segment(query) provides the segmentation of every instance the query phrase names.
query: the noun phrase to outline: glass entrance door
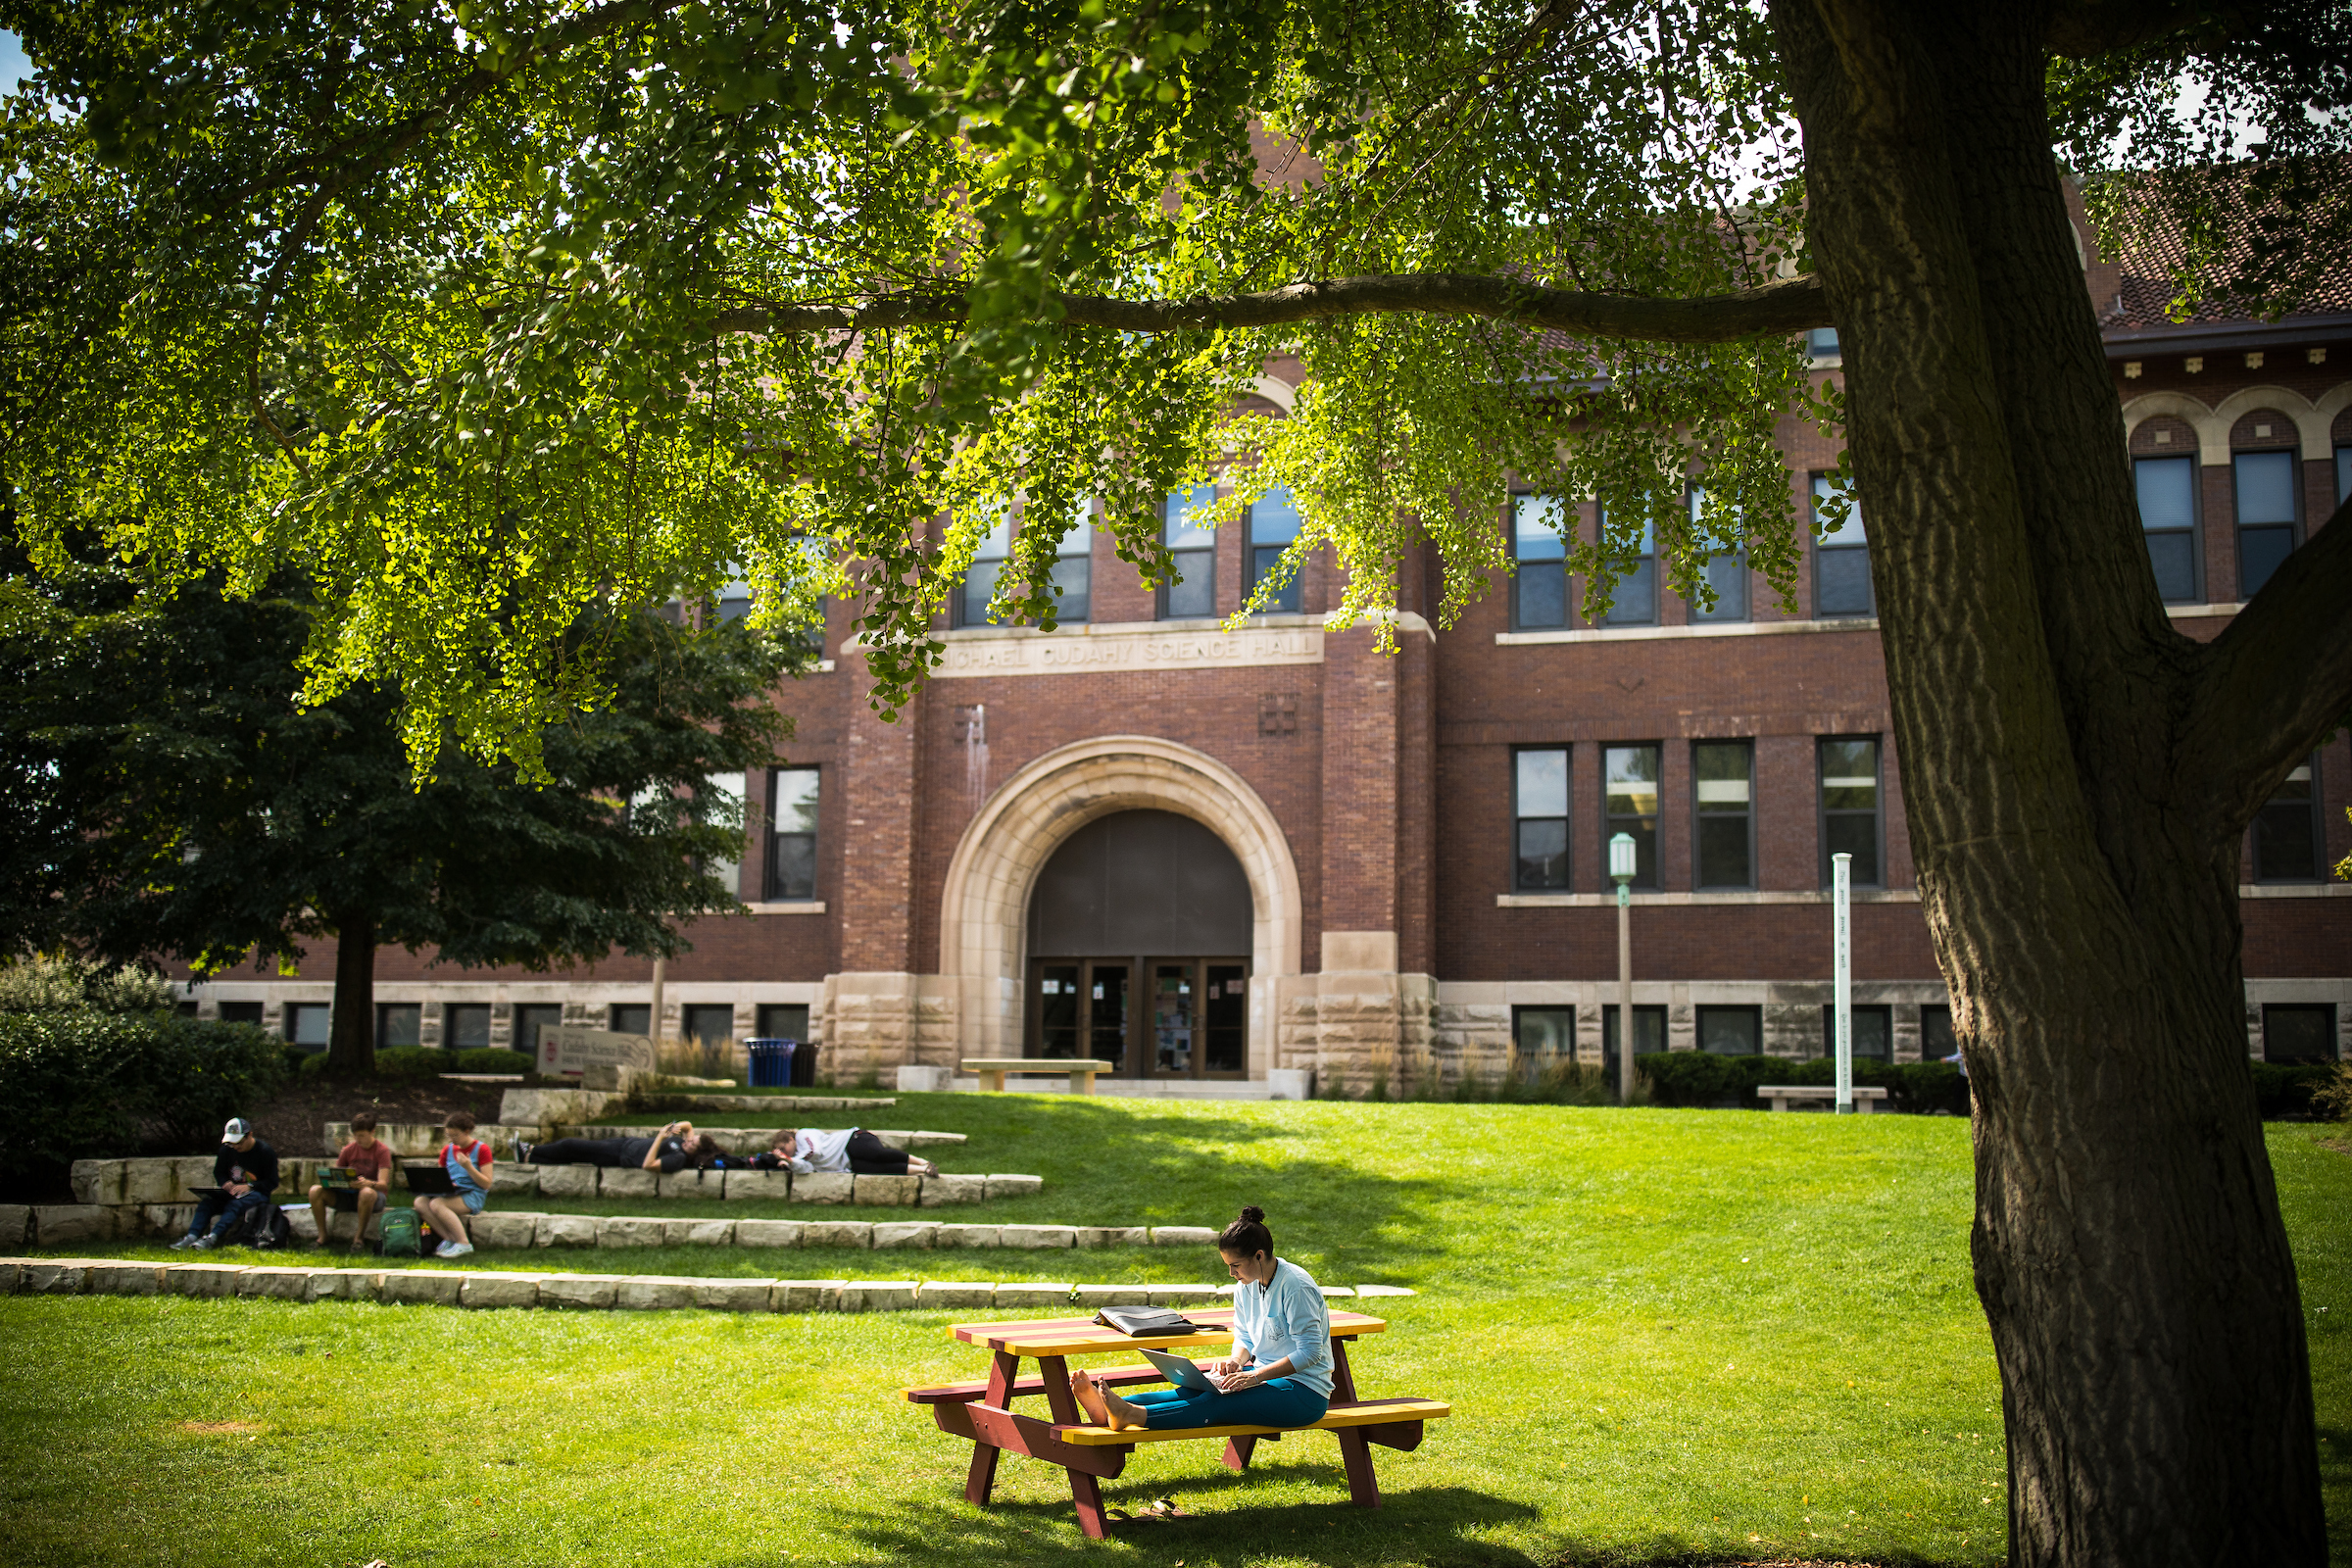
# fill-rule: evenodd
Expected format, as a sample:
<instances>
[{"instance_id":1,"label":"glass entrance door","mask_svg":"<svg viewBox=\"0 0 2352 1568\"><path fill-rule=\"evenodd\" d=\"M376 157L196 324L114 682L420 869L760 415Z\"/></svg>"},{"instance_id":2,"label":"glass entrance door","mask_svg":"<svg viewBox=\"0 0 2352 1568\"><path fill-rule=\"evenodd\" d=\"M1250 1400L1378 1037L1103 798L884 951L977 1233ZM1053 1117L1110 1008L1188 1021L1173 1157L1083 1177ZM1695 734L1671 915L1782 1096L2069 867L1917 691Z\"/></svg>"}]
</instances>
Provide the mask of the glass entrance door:
<instances>
[{"instance_id":1,"label":"glass entrance door","mask_svg":"<svg viewBox=\"0 0 2352 1568\"><path fill-rule=\"evenodd\" d=\"M1244 959L1153 959L1149 962L1153 1075L1198 1078L1239 1078L1247 1075L1248 1008L1248 965Z\"/></svg>"},{"instance_id":2,"label":"glass entrance door","mask_svg":"<svg viewBox=\"0 0 2352 1568\"><path fill-rule=\"evenodd\" d=\"M1118 1076L1243 1078L1248 1072L1248 962L1238 958L1042 958L1030 962L1026 1056L1066 1059L1082 1056L1112 1062Z\"/></svg>"},{"instance_id":3,"label":"glass entrance door","mask_svg":"<svg viewBox=\"0 0 2352 1568\"><path fill-rule=\"evenodd\" d=\"M1127 1058L1129 981L1132 959L1047 959L1032 961L1027 1013L1030 1020L1026 1056L1066 1059L1084 1056L1111 1062L1121 1076L1135 1070Z\"/></svg>"}]
</instances>

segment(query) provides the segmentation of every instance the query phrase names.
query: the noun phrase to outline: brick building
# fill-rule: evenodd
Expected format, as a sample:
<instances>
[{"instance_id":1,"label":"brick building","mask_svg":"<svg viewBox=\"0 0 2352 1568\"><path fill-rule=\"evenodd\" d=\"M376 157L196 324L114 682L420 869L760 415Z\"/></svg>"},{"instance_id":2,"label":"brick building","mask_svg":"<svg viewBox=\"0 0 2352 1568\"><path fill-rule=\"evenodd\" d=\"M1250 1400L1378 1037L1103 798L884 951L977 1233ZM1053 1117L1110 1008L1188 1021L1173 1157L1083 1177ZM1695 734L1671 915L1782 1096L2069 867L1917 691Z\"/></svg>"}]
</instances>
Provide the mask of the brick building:
<instances>
[{"instance_id":1,"label":"brick building","mask_svg":"<svg viewBox=\"0 0 2352 1568\"><path fill-rule=\"evenodd\" d=\"M822 667L776 696L799 724L788 765L742 783L752 824L738 876L751 914L698 923L693 953L667 966L664 1034L814 1038L830 1077L995 1054L1110 1056L1149 1092L1245 1093L1276 1071L1315 1070L1326 1088L1536 1068L1566 1051L1596 1064L1615 1050L1616 935L1604 843L1627 830L1642 847L1632 918L1637 1047L1819 1054L1830 989L1829 854L1854 854L1856 1050L1903 1061L1948 1050L1949 1018L1914 884L1862 523L1807 554L1795 615L1737 564L1718 563L1719 608L1703 618L1645 571L1628 579L1606 623L1585 624L1537 496L1496 520L1514 540L1521 570L1443 634L1432 629L1435 560L1406 564L1390 657L1369 628L1327 631L1321 614L1339 599L1327 561L1301 573L1283 612L1221 628L1296 523L1278 501L1215 535L1169 523L1185 582L1152 591L1095 535L1064 559L1065 625L1051 636L952 616L943 670L895 724L878 720L843 608L831 613ZM2097 260L2085 230L2085 284L2100 310L2158 577L2179 627L2208 637L2352 487L2352 295L2271 324L2225 317L2168 323L2156 268ZM2337 1055L2352 1025L2352 889L2327 875L2351 849L2352 745L2336 736L2288 784L2248 836L2243 892L2249 1049L2274 1058ZM646 1028L651 966L623 957L558 976L436 969L398 950L378 957L379 1040L521 1045L556 1018ZM318 951L293 980L231 975L194 989L198 1005L323 1043L334 958ZM1836 454L1815 432L1783 431L1793 498L1808 507ZM1839 375L1835 334L1814 334L1818 374ZM1292 396L1276 365L1258 391L1276 409ZM994 564L985 550L966 594L984 604Z\"/></svg>"}]
</instances>

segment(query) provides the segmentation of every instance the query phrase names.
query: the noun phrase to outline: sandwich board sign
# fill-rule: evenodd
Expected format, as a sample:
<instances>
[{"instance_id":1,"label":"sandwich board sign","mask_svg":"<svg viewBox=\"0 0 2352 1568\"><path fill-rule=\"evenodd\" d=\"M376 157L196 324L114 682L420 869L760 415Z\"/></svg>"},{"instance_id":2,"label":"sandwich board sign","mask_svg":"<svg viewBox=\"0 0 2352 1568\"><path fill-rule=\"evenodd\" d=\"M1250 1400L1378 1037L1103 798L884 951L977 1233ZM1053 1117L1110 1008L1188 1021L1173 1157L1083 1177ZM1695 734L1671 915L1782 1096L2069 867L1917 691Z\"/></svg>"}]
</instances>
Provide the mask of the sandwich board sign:
<instances>
[{"instance_id":1,"label":"sandwich board sign","mask_svg":"<svg viewBox=\"0 0 2352 1568\"><path fill-rule=\"evenodd\" d=\"M649 1036L574 1026L543 1026L540 1031L537 1069L543 1076L580 1075L592 1067L629 1068L649 1074L656 1066L655 1047Z\"/></svg>"}]
</instances>

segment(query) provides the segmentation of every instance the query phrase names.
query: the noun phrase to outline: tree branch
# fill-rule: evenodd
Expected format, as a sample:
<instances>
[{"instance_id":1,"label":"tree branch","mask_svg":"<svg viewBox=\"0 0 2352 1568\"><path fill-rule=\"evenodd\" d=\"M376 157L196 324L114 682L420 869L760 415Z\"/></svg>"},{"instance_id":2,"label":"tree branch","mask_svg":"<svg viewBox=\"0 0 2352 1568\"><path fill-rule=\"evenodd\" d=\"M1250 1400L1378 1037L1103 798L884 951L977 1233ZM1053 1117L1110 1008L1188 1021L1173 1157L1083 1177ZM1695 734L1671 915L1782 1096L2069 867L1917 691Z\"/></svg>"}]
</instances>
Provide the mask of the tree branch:
<instances>
[{"instance_id":1,"label":"tree branch","mask_svg":"<svg viewBox=\"0 0 2352 1568\"><path fill-rule=\"evenodd\" d=\"M2236 35L2256 17L2250 7L2194 0L2073 0L2052 9L2044 43L2054 53L2070 59L2087 59L2139 47L2184 33L2206 40Z\"/></svg>"},{"instance_id":2,"label":"tree branch","mask_svg":"<svg viewBox=\"0 0 2352 1568\"><path fill-rule=\"evenodd\" d=\"M1052 295L1044 318L1136 333L1250 328L1359 315L1383 313L1479 317L1584 337L1685 343L1718 343L1833 325L1822 285L1810 274L1737 293L1680 300L1557 290L1486 274L1410 273L1342 278L1251 293L1136 301L1078 295ZM958 324L967 318L968 305L961 293L906 293L883 297L864 307L777 304L721 311L712 323L719 331L775 334L868 331L906 326Z\"/></svg>"},{"instance_id":3,"label":"tree branch","mask_svg":"<svg viewBox=\"0 0 2352 1568\"><path fill-rule=\"evenodd\" d=\"M2352 707L2352 507L2343 507L2288 559L2215 641L2195 691L2181 749L2190 782L2235 831L2241 831L2283 777Z\"/></svg>"}]
</instances>

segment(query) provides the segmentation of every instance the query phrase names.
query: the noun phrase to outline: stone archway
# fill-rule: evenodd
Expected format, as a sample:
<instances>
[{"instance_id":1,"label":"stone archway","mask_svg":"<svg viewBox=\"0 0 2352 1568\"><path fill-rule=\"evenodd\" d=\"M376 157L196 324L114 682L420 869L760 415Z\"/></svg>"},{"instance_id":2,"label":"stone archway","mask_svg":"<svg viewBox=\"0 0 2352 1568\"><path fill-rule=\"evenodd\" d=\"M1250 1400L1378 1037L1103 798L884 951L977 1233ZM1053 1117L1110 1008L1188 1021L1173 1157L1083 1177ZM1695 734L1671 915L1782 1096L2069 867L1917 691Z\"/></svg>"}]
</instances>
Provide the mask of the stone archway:
<instances>
[{"instance_id":1,"label":"stone archway","mask_svg":"<svg viewBox=\"0 0 2352 1568\"><path fill-rule=\"evenodd\" d=\"M1232 850L1248 878L1252 904L1251 973L1269 978L1299 973L1303 905L1297 868L1282 828L1260 796L1231 768L1194 748L1148 736L1106 736L1068 745L1028 763L996 791L968 825L951 860L943 891L940 970L956 995L961 1051L970 1055L1016 1055L1020 1054L1022 988L1028 906L1037 877L1054 849L1085 824L1114 812L1138 808L1174 811L1207 825ZM1251 986L1249 1057L1250 1076L1261 1077L1275 1064L1277 986Z\"/></svg>"}]
</instances>

